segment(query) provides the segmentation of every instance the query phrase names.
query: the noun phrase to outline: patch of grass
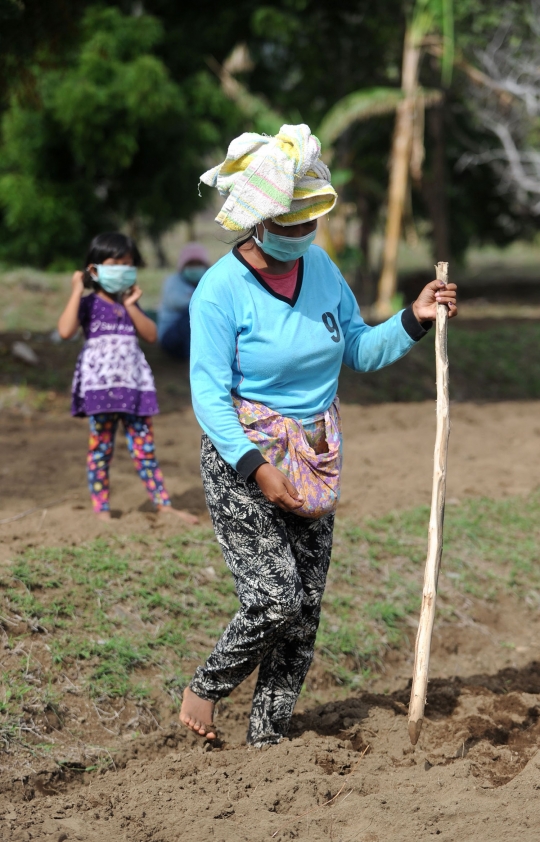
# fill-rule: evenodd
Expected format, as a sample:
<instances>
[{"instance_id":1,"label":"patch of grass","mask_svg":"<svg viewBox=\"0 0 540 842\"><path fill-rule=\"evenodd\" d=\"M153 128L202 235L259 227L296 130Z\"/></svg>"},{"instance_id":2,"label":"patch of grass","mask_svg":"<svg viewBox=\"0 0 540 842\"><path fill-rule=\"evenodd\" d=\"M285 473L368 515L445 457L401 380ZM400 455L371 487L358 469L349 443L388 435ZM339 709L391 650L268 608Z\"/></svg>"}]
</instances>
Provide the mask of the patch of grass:
<instances>
[{"instance_id":1,"label":"patch of grass","mask_svg":"<svg viewBox=\"0 0 540 842\"><path fill-rule=\"evenodd\" d=\"M194 663L204 659L237 607L234 586L211 531L197 530L166 541L145 537L101 539L76 548L28 550L2 572L0 615L6 641L0 696L0 741L25 721L20 711L30 711L32 717L49 710L61 716L62 696L72 688L98 704L121 698L150 703L157 692L167 696L176 710ZM345 686L362 686L382 662L388 650L401 646L419 611L429 511L422 507L359 524L338 520L333 555L317 644L317 662L332 682ZM540 567L537 563L540 534L540 495L498 501L473 499L447 508L443 565L440 581L439 622L455 619L456 612L467 611L471 598L489 601L509 592L533 608L540 606Z\"/></svg>"},{"instance_id":2,"label":"patch of grass","mask_svg":"<svg viewBox=\"0 0 540 842\"><path fill-rule=\"evenodd\" d=\"M402 645L409 618L416 620L420 606L427 543L428 507L419 508L369 521L362 525L338 521L334 550L327 591L325 595L318 643L320 663L340 682L355 686L363 683L382 661L387 650ZM540 493L526 498L511 498L504 500L470 499L457 506L447 506L445 522L445 544L439 587L438 616L440 621L455 619L455 610L466 611L469 598L492 601L502 594L513 594L532 608L540 607L540 567L537 562L540 543Z\"/></svg>"},{"instance_id":3,"label":"patch of grass","mask_svg":"<svg viewBox=\"0 0 540 842\"><path fill-rule=\"evenodd\" d=\"M481 322L465 322L452 324L449 333L449 351L451 362L450 398L460 401L528 400L540 398L540 359L537 352L540 341L540 322L525 320L502 324L488 320ZM82 343L80 339L56 345L45 335L34 335L25 339L37 354L41 364L32 367L13 357L10 351L13 340L21 338L21 334L0 335L0 409L26 414L42 410L67 412L73 371ZM344 403L374 404L384 402L433 400L435 396L435 382L433 336L427 336L404 358L394 365L375 373L359 374L343 367L340 375L339 394ZM154 374L163 412L171 411L190 406L188 366L171 361L158 346L143 343L144 351Z\"/></svg>"},{"instance_id":4,"label":"patch of grass","mask_svg":"<svg viewBox=\"0 0 540 842\"><path fill-rule=\"evenodd\" d=\"M532 320L517 321L503 324L497 321L469 322L458 322L450 324L448 340L451 369L450 392L451 400L464 401L527 400L540 398L540 361L536 352L540 341L540 323ZM343 366L340 377L339 394L342 401L348 403L373 403L399 401L418 401L435 398L435 357L433 347L434 335L428 335L411 353L394 365L373 374L359 375Z\"/></svg>"},{"instance_id":5,"label":"patch of grass","mask_svg":"<svg viewBox=\"0 0 540 842\"><path fill-rule=\"evenodd\" d=\"M125 544L117 539L95 541L78 548L32 550L19 557L3 575L4 612L12 621L5 624L11 648L18 646L20 639L8 635L14 619L25 623L30 633L45 632L52 673L68 669L70 664L76 664L86 690L94 698L101 699L132 695L138 698L151 694L151 684L141 683L135 672L141 667L179 667L182 659L197 657L204 643L220 632L237 605L233 590L224 579L228 575L211 532L200 531L194 538L195 544L182 537L161 543L135 541ZM2 702L4 712L16 710L19 705L12 694ZM206 588L206 569L213 570L212 582Z\"/></svg>"},{"instance_id":6,"label":"patch of grass","mask_svg":"<svg viewBox=\"0 0 540 842\"><path fill-rule=\"evenodd\" d=\"M5 331L51 331L55 326L58 318L69 297L72 272L46 272L30 267L19 268L0 272L0 330ZM167 271L143 268L140 272L140 282L144 291L144 301L146 307L155 309L160 299L161 287Z\"/></svg>"}]
</instances>

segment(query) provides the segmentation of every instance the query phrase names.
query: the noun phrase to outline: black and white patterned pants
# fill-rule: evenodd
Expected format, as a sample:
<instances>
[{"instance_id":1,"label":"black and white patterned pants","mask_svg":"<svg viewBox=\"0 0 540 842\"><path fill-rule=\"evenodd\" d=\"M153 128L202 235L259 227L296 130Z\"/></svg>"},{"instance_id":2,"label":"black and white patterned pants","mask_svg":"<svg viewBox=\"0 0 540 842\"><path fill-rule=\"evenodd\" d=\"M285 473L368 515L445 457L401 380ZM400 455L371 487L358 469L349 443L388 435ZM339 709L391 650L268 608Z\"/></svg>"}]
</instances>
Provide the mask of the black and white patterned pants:
<instances>
[{"instance_id":1,"label":"black and white patterned pants","mask_svg":"<svg viewBox=\"0 0 540 842\"><path fill-rule=\"evenodd\" d=\"M260 665L258 679L254 694L247 741L256 746L277 743L287 732L294 707L312 659L332 545L334 515L328 515L318 520L310 520L283 511L266 499L253 479L246 481L222 459L206 435L202 437L201 470L208 508L226 562L233 575L241 607L224 632L204 666L197 668L189 687L200 697L214 701L226 696Z\"/></svg>"}]
</instances>

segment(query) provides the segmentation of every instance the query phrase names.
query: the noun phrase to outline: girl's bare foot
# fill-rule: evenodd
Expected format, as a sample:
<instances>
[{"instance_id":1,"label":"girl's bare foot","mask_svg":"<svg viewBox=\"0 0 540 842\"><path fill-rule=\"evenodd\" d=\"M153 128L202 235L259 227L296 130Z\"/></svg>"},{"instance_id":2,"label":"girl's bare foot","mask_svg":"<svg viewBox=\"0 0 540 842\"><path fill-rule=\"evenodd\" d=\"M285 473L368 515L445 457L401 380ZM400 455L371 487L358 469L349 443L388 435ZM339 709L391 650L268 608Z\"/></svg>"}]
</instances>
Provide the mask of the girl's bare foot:
<instances>
[{"instance_id":1,"label":"girl's bare foot","mask_svg":"<svg viewBox=\"0 0 540 842\"><path fill-rule=\"evenodd\" d=\"M209 740L215 740L217 737L217 732L213 724L214 702L199 698L189 687L184 690L182 706L179 716L180 721L191 730Z\"/></svg>"},{"instance_id":2,"label":"girl's bare foot","mask_svg":"<svg viewBox=\"0 0 540 842\"><path fill-rule=\"evenodd\" d=\"M171 506L158 506L157 508L158 512L166 513L175 515L177 517L183 522L190 525L195 525L199 524L199 518L184 510L179 510L175 509Z\"/></svg>"},{"instance_id":3,"label":"girl's bare foot","mask_svg":"<svg viewBox=\"0 0 540 842\"><path fill-rule=\"evenodd\" d=\"M97 513L96 514L97 518L102 521L110 521L111 519L111 515L110 511L106 510L105 511L101 511Z\"/></svg>"}]
</instances>

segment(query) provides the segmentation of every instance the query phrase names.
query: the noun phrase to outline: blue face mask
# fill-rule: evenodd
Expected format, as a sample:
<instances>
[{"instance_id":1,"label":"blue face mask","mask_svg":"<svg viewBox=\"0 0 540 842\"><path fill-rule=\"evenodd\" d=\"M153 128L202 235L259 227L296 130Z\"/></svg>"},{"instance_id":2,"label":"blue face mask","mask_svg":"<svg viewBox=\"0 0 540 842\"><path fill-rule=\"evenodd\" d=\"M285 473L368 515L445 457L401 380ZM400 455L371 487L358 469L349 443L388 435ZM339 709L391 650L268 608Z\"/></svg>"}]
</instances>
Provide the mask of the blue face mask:
<instances>
[{"instance_id":1,"label":"blue face mask","mask_svg":"<svg viewBox=\"0 0 540 842\"><path fill-rule=\"evenodd\" d=\"M137 279L137 268L133 266L118 264L109 265L103 264L96 265L97 273L97 281L104 291L110 294L115 294L125 291L135 284Z\"/></svg>"},{"instance_id":2,"label":"blue face mask","mask_svg":"<svg viewBox=\"0 0 540 842\"><path fill-rule=\"evenodd\" d=\"M197 286L200 281L207 270L207 266L199 265L197 266L185 266L181 273L184 279L193 286Z\"/></svg>"},{"instance_id":3,"label":"blue face mask","mask_svg":"<svg viewBox=\"0 0 540 842\"><path fill-rule=\"evenodd\" d=\"M265 253L279 261L284 262L296 260L305 254L315 239L316 235L316 230L304 236L297 238L274 234L266 229L263 224L264 231L262 243L258 238L255 232L253 238L257 244Z\"/></svg>"}]
</instances>

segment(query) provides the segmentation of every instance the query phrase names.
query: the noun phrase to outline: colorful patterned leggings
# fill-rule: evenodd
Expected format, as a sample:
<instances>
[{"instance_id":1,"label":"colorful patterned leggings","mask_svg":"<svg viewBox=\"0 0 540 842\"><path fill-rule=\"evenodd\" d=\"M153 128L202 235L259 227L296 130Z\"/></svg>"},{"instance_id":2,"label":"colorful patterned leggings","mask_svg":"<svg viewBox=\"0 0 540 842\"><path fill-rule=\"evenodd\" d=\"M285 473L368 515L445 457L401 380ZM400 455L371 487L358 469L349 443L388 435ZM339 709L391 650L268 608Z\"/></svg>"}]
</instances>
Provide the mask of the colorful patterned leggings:
<instances>
[{"instance_id":1,"label":"colorful patterned leggings","mask_svg":"<svg viewBox=\"0 0 540 842\"><path fill-rule=\"evenodd\" d=\"M113 456L115 439L119 421L123 424L128 448L138 473L145 486L150 497L156 506L171 506L170 500L164 485L162 473L155 456L152 418L123 413L103 413L89 416L90 432L89 449L87 459L87 476L94 512L109 511L109 467Z\"/></svg>"}]
</instances>

